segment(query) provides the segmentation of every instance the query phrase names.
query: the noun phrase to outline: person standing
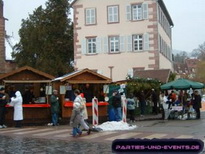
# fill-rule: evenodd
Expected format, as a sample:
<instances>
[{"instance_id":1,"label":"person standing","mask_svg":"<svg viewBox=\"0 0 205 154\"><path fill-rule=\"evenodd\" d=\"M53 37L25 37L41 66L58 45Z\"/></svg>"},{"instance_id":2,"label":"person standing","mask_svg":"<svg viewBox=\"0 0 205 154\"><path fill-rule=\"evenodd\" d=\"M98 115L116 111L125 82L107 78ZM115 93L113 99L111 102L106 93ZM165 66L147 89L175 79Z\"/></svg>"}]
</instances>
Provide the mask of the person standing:
<instances>
[{"instance_id":1,"label":"person standing","mask_svg":"<svg viewBox=\"0 0 205 154\"><path fill-rule=\"evenodd\" d=\"M108 99L108 104L109 102L108 109L109 121L116 121L115 116L114 108L113 103L113 95L112 93Z\"/></svg>"},{"instance_id":2,"label":"person standing","mask_svg":"<svg viewBox=\"0 0 205 154\"><path fill-rule=\"evenodd\" d=\"M72 113L70 120L70 126L74 127L73 128L72 133L73 137L77 137L75 136L80 135L82 134L82 132L79 128L79 127L82 117L80 109L80 105L81 106L79 102L76 101L75 103L74 101Z\"/></svg>"},{"instance_id":3,"label":"person standing","mask_svg":"<svg viewBox=\"0 0 205 154\"><path fill-rule=\"evenodd\" d=\"M114 108L114 112L116 121L121 121L122 119L122 109L121 96L119 92L118 91L114 91L113 94L112 100L112 104Z\"/></svg>"},{"instance_id":4,"label":"person standing","mask_svg":"<svg viewBox=\"0 0 205 154\"><path fill-rule=\"evenodd\" d=\"M146 104L144 91L141 91L139 95L139 99L140 107L141 115L139 116L143 117L145 113L145 108Z\"/></svg>"},{"instance_id":5,"label":"person standing","mask_svg":"<svg viewBox=\"0 0 205 154\"><path fill-rule=\"evenodd\" d=\"M127 98L127 105L128 113L130 116L130 121L133 122L135 121L134 113L135 111L136 103L134 99L133 94L132 95L131 93L129 98Z\"/></svg>"},{"instance_id":6,"label":"person standing","mask_svg":"<svg viewBox=\"0 0 205 154\"><path fill-rule=\"evenodd\" d=\"M93 94L93 90L91 86L89 85L91 84L86 84L84 89L83 90L84 96L86 100L86 102L92 102L93 96L94 98Z\"/></svg>"},{"instance_id":7,"label":"person standing","mask_svg":"<svg viewBox=\"0 0 205 154\"><path fill-rule=\"evenodd\" d=\"M83 93L80 93L82 99L81 104L82 105L83 105L82 109L82 113L83 117L87 124L88 122L88 116L86 104L86 100Z\"/></svg>"},{"instance_id":8,"label":"person standing","mask_svg":"<svg viewBox=\"0 0 205 154\"><path fill-rule=\"evenodd\" d=\"M10 105L13 106L14 106L14 117L13 117L16 124L15 127L19 128L23 126L22 125L21 123L23 119L23 110L22 105L23 101L22 96L20 92L21 91L17 91L15 94L15 97L12 97L11 100Z\"/></svg>"},{"instance_id":9,"label":"person standing","mask_svg":"<svg viewBox=\"0 0 205 154\"><path fill-rule=\"evenodd\" d=\"M25 93L23 95L23 103L26 104L31 104L33 101L34 96L31 90L31 88L30 90L27 86L25 89Z\"/></svg>"},{"instance_id":10,"label":"person standing","mask_svg":"<svg viewBox=\"0 0 205 154\"><path fill-rule=\"evenodd\" d=\"M157 106L158 98L157 94L153 88L152 90L152 94L151 98L152 96L152 101L154 105L153 109L153 113L157 115L158 113L158 107Z\"/></svg>"},{"instance_id":11,"label":"person standing","mask_svg":"<svg viewBox=\"0 0 205 154\"><path fill-rule=\"evenodd\" d=\"M200 108L202 107L201 102L201 97L198 91L196 91L198 90L194 91L193 102L193 108L195 109L196 113L196 119L200 119Z\"/></svg>"},{"instance_id":12,"label":"person standing","mask_svg":"<svg viewBox=\"0 0 205 154\"><path fill-rule=\"evenodd\" d=\"M162 105L163 111L163 119L166 120L168 119L169 115L169 111L168 107L169 109L169 104L168 99L164 92L162 92L160 96L160 104Z\"/></svg>"},{"instance_id":13,"label":"person standing","mask_svg":"<svg viewBox=\"0 0 205 154\"><path fill-rule=\"evenodd\" d=\"M169 106L169 110L171 108L176 100L176 93L172 90L168 97L169 102L170 102Z\"/></svg>"},{"instance_id":14,"label":"person standing","mask_svg":"<svg viewBox=\"0 0 205 154\"><path fill-rule=\"evenodd\" d=\"M58 95L58 91L57 90L53 90L53 95L51 95L51 108L52 120L53 126L57 126L58 124L58 117L60 110L59 100Z\"/></svg>"},{"instance_id":15,"label":"person standing","mask_svg":"<svg viewBox=\"0 0 205 154\"><path fill-rule=\"evenodd\" d=\"M91 130L85 121L86 116L85 118L84 115L85 107L84 109L83 97L82 99L81 94L79 90L77 88L74 92L74 93L76 97L74 101L74 105L75 104L79 103L80 105L80 116L81 114L80 124L86 131L87 129L87 134L90 134Z\"/></svg>"},{"instance_id":16,"label":"person standing","mask_svg":"<svg viewBox=\"0 0 205 154\"><path fill-rule=\"evenodd\" d=\"M5 121L6 107L7 102L6 99L5 90L6 89L2 88L0 90L0 128L7 128L6 124L5 126Z\"/></svg>"}]
</instances>

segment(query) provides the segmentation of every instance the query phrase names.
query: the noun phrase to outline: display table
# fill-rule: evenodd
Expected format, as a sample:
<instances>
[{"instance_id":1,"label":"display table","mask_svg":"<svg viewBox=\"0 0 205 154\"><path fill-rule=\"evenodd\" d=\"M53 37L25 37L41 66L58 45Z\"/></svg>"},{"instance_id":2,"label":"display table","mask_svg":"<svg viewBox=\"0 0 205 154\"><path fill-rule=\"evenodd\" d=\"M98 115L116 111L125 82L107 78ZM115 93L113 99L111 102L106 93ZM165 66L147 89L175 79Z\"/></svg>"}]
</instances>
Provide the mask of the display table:
<instances>
[{"instance_id":1,"label":"display table","mask_svg":"<svg viewBox=\"0 0 205 154\"><path fill-rule=\"evenodd\" d=\"M107 106L110 104L106 102L99 102L98 104L99 122L103 122L107 121L107 114L108 116L107 110ZM62 108L62 117L65 118L70 118L72 112L73 106L73 102L71 101L64 101L64 104ZM92 119L92 103L86 103L87 110L89 119L90 122Z\"/></svg>"},{"instance_id":2,"label":"display table","mask_svg":"<svg viewBox=\"0 0 205 154\"><path fill-rule=\"evenodd\" d=\"M23 123L25 125L44 125L51 122L51 115L50 108L50 104L23 104ZM11 106L7 105L6 124L10 126L14 126L13 115L14 110L13 106Z\"/></svg>"},{"instance_id":3,"label":"display table","mask_svg":"<svg viewBox=\"0 0 205 154\"><path fill-rule=\"evenodd\" d=\"M171 107L173 111L179 111L183 110L183 106L173 106Z\"/></svg>"}]
</instances>

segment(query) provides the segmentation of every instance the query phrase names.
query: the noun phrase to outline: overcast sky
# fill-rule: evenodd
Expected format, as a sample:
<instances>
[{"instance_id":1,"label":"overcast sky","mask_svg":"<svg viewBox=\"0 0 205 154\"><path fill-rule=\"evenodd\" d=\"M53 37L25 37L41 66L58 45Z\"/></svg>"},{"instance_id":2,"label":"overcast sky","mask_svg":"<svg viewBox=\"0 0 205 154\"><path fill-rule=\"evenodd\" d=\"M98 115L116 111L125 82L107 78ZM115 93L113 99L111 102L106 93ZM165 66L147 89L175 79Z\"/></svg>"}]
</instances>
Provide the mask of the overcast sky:
<instances>
[{"instance_id":1,"label":"overcast sky","mask_svg":"<svg viewBox=\"0 0 205 154\"><path fill-rule=\"evenodd\" d=\"M205 42L205 10L204 8L205 4L205 0L164 0L164 2L174 23L174 26L172 30L172 48L178 50L190 52L201 44ZM20 28L22 19L26 19L28 16L28 14L32 14L35 9L36 8L41 5L45 6L45 2L48 0L4 0L4 17L8 19L6 22L6 29L7 35L13 35L16 40L19 41L18 31Z\"/></svg>"}]
</instances>

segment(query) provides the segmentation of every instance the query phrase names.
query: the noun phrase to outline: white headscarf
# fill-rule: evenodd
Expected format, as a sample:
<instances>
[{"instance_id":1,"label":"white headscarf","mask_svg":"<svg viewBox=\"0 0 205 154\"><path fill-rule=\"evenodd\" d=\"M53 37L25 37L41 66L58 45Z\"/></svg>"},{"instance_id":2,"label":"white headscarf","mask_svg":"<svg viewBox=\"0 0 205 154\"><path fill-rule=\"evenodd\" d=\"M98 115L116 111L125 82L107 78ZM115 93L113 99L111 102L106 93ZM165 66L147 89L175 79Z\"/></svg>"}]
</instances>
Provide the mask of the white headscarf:
<instances>
[{"instance_id":1,"label":"white headscarf","mask_svg":"<svg viewBox=\"0 0 205 154\"><path fill-rule=\"evenodd\" d=\"M11 100L11 102L15 103L16 102L21 102L22 104L23 98L22 100L22 96L20 92L21 91L18 91L15 93L16 97L12 97Z\"/></svg>"}]
</instances>

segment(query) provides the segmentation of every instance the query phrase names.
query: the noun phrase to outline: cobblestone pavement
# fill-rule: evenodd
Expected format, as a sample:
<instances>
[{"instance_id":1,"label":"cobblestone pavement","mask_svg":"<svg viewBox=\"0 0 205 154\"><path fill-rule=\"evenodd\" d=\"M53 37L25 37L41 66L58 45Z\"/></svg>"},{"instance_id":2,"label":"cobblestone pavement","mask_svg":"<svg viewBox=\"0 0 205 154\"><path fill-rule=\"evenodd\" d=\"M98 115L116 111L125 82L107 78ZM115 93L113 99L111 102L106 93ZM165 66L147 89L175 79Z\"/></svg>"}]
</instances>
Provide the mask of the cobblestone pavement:
<instances>
[{"instance_id":1,"label":"cobblestone pavement","mask_svg":"<svg viewBox=\"0 0 205 154\"><path fill-rule=\"evenodd\" d=\"M193 138L197 136L195 136L187 134L168 133L148 132L134 130L120 131L116 131L96 132L92 132L89 136L85 131L81 136L77 137L74 137L70 134L72 129L69 127L63 126L49 127L43 126L40 126L36 127L25 127L20 129L14 128L1 129L0 132L0 136L16 137L21 138L31 138L42 139L53 140L70 141L74 141L72 142L79 141L83 141L88 142L86 141L97 143L95 142L102 143L112 143L112 141L116 139L133 138L145 138L149 139L156 138Z\"/></svg>"},{"instance_id":2,"label":"cobblestone pavement","mask_svg":"<svg viewBox=\"0 0 205 154\"><path fill-rule=\"evenodd\" d=\"M55 126L57 127L49 126L40 126L36 127L24 127L20 129L11 127L11 128L0 129L0 136L1 140L0 145L0 154L25 154L29 153L46 154L54 154L62 153L60 154L69 153L89 154L96 153L100 153L104 154L111 153L111 147L112 141L116 139L135 138L139 138L143 139L144 138L150 139L157 138L196 138L196 136L184 134L170 133L160 133L146 132L134 130L128 131L121 131L99 132L93 132L88 136L85 131L81 137L72 137L70 133L72 129L68 126Z\"/></svg>"},{"instance_id":3,"label":"cobblestone pavement","mask_svg":"<svg viewBox=\"0 0 205 154\"><path fill-rule=\"evenodd\" d=\"M111 153L111 148L110 144L102 144L89 142L75 141L67 141L53 140L37 139L25 137L24 138L16 136L1 136L0 149L0 153L3 154L92 154L96 153L97 154L107 154Z\"/></svg>"}]
</instances>

